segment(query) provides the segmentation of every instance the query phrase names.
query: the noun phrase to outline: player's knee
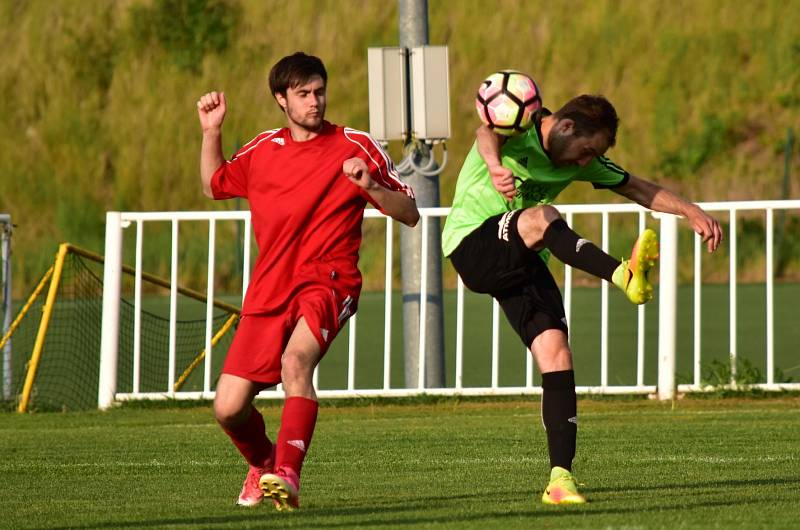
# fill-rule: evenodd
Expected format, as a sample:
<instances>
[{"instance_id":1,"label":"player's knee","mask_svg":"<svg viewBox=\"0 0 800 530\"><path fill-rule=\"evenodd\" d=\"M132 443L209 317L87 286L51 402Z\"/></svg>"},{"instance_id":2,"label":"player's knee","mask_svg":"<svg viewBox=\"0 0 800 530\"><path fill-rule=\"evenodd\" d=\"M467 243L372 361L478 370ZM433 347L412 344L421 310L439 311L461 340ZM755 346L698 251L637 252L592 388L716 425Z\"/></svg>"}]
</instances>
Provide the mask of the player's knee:
<instances>
[{"instance_id":1,"label":"player's knee","mask_svg":"<svg viewBox=\"0 0 800 530\"><path fill-rule=\"evenodd\" d=\"M282 357L281 370L281 374L284 385L296 382L302 382L310 378L313 372L313 368L300 356L287 351Z\"/></svg>"},{"instance_id":2,"label":"player's knee","mask_svg":"<svg viewBox=\"0 0 800 530\"><path fill-rule=\"evenodd\" d=\"M555 207L548 205L541 205L535 207L527 208L521 212L520 216L517 222L517 229L522 239L529 248L536 248L540 246L545 232L548 226L554 221L561 218L559 211Z\"/></svg>"},{"instance_id":3,"label":"player's knee","mask_svg":"<svg viewBox=\"0 0 800 530\"><path fill-rule=\"evenodd\" d=\"M243 424L247 419L250 413L251 404L247 403L244 407L229 401L215 399L214 404L214 416L219 425L226 429L233 429Z\"/></svg>"},{"instance_id":4,"label":"player's knee","mask_svg":"<svg viewBox=\"0 0 800 530\"><path fill-rule=\"evenodd\" d=\"M533 208L529 208L525 211L530 211L534 217L537 226L545 228L554 221L561 218L560 212L553 205L540 205Z\"/></svg>"},{"instance_id":5,"label":"player's knee","mask_svg":"<svg viewBox=\"0 0 800 530\"><path fill-rule=\"evenodd\" d=\"M557 348L549 351L540 356L539 359L540 366L543 372L561 371L573 369L572 355L569 348Z\"/></svg>"}]
</instances>

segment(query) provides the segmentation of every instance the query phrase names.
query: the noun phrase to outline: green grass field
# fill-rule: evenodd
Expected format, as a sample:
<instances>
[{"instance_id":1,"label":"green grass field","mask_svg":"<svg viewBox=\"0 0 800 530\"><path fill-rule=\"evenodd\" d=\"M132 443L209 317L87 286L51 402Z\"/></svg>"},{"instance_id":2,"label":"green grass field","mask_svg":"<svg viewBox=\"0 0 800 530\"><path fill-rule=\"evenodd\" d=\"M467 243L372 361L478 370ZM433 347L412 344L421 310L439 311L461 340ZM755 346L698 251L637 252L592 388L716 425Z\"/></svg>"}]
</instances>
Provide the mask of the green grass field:
<instances>
[{"instance_id":1,"label":"green grass field","mask_svg":"<svg viewBox=\"0 0 800 530\"><path fill-rule=\"evenodd\" d=\"M547 507L538 503L548 466L537 401L517 400L422 400L343 407L324 402L303 477L300 511L285 515L264 504L250 510L233 505L246 468L206 407L175 409L118 409L103 413L5 415L0 423L0 527L12 529L121 528L503 528L796 528L800 513L797 501L800 488L800 396L765 399L685 399L670 404L643 400L580 400L579 446L574 471L591 503L580 507ZM280 403L259 403L272 436L279 417Z\"/></svg>"}]
</instances>

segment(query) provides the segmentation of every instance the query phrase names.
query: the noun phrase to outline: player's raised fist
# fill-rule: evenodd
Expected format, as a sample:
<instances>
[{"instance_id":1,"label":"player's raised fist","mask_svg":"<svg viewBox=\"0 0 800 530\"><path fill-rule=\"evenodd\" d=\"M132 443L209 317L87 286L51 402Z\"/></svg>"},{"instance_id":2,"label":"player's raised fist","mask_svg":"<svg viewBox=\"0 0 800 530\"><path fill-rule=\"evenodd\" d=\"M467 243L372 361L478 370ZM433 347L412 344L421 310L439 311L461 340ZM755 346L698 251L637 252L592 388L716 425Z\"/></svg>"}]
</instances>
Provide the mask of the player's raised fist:
<instances>
[{"instance_id":1,"label":"player's raised fist","mask_svg":"<svg viewBox=\"0 0 800 530\"><path fill-rule=\"evenodd\" d=\"M198 116L200 121L201 127L204 131L221 127L226 113L226 102L224 92L218 92L214 91L203 95L197 102Z\"/></svg>"},{"instance_id":2,"label":"player's raised fist","mask_svg":"<svg viewBox=\"0 0 800 530\"><path fill-rule=\"evenodd\" d=\"M375 185L369 173L368 167L366 163L363 159L356 157L344 161L342 169L343 173L355 184L362 188L367 189Z\"/></svg>"}]
</instances>

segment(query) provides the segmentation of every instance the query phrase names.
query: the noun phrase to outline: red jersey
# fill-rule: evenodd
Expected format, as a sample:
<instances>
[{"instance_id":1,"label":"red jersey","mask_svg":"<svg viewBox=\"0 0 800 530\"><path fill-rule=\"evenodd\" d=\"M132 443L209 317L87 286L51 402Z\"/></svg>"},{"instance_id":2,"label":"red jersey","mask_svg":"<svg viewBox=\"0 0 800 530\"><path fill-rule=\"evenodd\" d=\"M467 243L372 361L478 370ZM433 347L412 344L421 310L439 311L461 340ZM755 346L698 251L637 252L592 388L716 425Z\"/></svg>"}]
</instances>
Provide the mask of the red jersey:
<instances>
[{"instance_id":1,"label":"red jersey","mask_svg":"<svg viewBox=\"0 0 800 530\"><path fill-rule=\"evenodd\" d=\"M381 147L365 132L337 126L325 121L320 133L311 140L300 142L294 141L288 128L275 129L261 133L239 150L233 158L220 166L211 178L211 189L215 199L242 197L249 200L253 227L259 252L243 306L243 314L282 312L291 297L317 274L334 274L356 300L361 289L361 275L357 267L363 211L367 201L380 208L363 189L352 183L342 172L343 161L357 156L367 163L372 180L390 190L403 191L413 199L413 190L401 182L391 160Z\"/></svg>"}]
</instances>

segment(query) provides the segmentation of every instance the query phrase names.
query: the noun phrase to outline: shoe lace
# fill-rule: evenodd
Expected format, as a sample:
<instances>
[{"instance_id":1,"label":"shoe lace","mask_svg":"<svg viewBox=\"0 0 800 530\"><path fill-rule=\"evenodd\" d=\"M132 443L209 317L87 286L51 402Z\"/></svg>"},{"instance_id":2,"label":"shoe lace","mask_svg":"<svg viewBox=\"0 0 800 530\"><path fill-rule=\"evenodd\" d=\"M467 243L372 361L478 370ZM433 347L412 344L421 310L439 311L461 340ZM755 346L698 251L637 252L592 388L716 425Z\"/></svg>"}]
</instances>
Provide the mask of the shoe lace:
<instances>
[{"instance_id":1,"label":"shoe lace","mask_svg":"<svg viewBox=\"0 0 800 530\"><path fill-rule=\"evenodd\" d=\"M246 479L249 485L253 485L257 486L261 476L263 472L262 468L251 466L249 469L248 474Z\"/></svg>"},{"instance_id":2,"label":"shoe lace","mask_svg":"<svg viewBox=\"0 0 800 530\"><path fill-rule=\"evenodd\" d=\"M577 491L577 487L582 487L586 485L582 482L578 482L572 474L564 475L558 478L558 482L562 483L562 487L565 487L569 489Z\"/></svg>"}]
</instances>

